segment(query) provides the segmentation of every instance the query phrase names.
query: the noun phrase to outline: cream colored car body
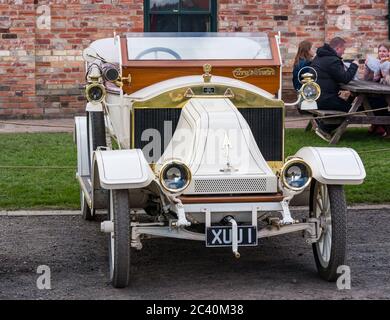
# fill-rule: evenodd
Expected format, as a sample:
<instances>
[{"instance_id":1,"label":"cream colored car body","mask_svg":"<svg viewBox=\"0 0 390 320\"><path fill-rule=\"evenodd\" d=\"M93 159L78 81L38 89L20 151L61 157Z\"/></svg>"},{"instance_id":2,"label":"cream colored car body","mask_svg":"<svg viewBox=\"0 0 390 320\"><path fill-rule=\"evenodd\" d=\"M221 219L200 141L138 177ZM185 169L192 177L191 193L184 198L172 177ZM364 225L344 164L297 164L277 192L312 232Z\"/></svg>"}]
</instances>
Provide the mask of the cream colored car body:
<instances>
[{"instance_id":1,"label":"cream colored car body","mask_svg":"<svg viewBox=\"0 0 390 320\"><path fill-rule=\"evenodd\" d=\"M85 160L88 156L85 118L81 117L76 118L76 139L78 151L78 178L91 208L95 208L99 190L127 189L131 195L132 214L142 213L150 195L160 199L164 213L173 212L177 216L170 219L168 226L161 222L154 222L150 224L134 223L132 231L132 246L141 249L141 236L158 237L169 237L205 241L205 234L187 231L185 227L202 223L207 227L219 222L228 215L238 222L245 222L257 227L259 221L271 213L280 213L282 217L279 224L283 228L278 230L264 229L258 231L258 238L305 230L311 244L319 239L318 222L298 223L291 215L289 205L290 200L301 193L287 189L283 184L276 172L264 159L258 147L248 124L232 102L228 94L216 97L208 96L194 96L186 101L176 131L164 152L155 164L151 164L142 150L132 149L131 133L132 129L131 114L136 104L141 104L165 93L180 89L204 85L206 80L200 75L176 78L158 83L129 95L124 94L120 89L109 89L104 102L100 104L88 104L87 111L104 111L106 115L106 127L110 135L118 144L120 150L113 150L109 147L95 151L90 163ZM321 183L345 185L362 183L366 175L362 162L355 151L348 148L321 148L307 147L290 156L300 158L309 164L314 178ZM187 164L192 174L192 179L188 188L177 194L171 194L162 187L159 177L159 169L169 160L179 160ZM283 198L279 201L209 203L203 202L186 204L181 202L180 196L207 196L215 194L281 194ZM270 102L283 103L270 93L240 80L213 75L207 85L229 87L231 91L242 90ZM91 45L100 55L111 62L121 63L120 41L115 39L104 39L96 42ZM83 177L90 177L92 190L92 194L88 196ZM112 232L113 228L112 222L108 221L102 229Z\"/></svg>"}]
</instances>

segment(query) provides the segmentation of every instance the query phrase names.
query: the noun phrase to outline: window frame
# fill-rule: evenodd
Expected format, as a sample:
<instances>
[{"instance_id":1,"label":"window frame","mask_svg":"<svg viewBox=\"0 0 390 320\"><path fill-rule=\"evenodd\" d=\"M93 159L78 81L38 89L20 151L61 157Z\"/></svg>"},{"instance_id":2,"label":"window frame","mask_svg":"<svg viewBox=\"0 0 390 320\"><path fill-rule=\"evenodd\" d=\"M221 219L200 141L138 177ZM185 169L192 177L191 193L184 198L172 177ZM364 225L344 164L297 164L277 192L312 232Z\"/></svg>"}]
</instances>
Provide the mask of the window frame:
<instances>
[{"instance_id":1,"label":"window frame","mask_svg":"<svg viewBox=\"0 0 390 320\"><path fill-rule=\"evenodd\" d=\"M154 13L155 14L164 15L175 15L178 19L178 27L180 31L181 25L181 17L185 15L210 15L210 30L207 32L217 32L218 21L217 20L217 0L210 0L210 10L208 11L197 10L197 11L186 10L182 10L179 8L178 12L168 11L163 11L153 12L149 9L150 5L150 0L144 0L144 32L150 32L150 15Z\"/></svg>"}]
</instances>

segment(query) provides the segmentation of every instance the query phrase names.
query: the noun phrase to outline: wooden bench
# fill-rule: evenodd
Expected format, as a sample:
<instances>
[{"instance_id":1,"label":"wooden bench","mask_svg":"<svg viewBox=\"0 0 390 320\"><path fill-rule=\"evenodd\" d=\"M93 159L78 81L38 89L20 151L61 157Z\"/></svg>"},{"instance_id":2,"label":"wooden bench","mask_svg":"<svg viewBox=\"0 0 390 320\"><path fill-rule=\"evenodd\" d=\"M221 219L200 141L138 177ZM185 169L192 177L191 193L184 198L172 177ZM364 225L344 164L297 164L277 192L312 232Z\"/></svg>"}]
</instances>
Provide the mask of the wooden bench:
<instances>
[{"instance_id":1,"label":"wooden bench","mask_svg":"<svg viewBox=\"0 0 390 320\"><path fill-rule=\"evenodd\" d=\"M310 130L315 124L314 119L320 117L332 115L333 116L339 115L342 117L327 118L325 123L329 124L333 123L339 125L330 140L330 144L337 144L344 132L345 132L349 124L366 124L390 126L390 115L376 116L369 102L369 96L381 96L385 97L390 107L390 86L377 83L370 81L354 80L346 85L341 83L341 89L343 90L350 91L355 97L355 98L350 109L347 113L334 110L317 110L303 111L314 118L312 119L306 128L306 131ZM366 113L362 113L356 114L356 113L362 105Z\"/></svg>"},{"instance_id":2,"label":"wooden bench","mask_svg":"<svg viewBox=\"0 0 390 320\"><path fill-rule=\"evenodd\" d=\"M313 119L308 122L308 124L305 129L306 132L311 130L312 129L317 127L316 122L315 124L315 119L319 117L330 116L340 116L342 117L327 118L326 121L327 124L340 124L340 119L345 118L341 116L348 114L345 112L334 110L320 110L316 109L318 110L308 110L300 111L304 114L308 115L313 117Z\"/></svg>"}]
</instances>

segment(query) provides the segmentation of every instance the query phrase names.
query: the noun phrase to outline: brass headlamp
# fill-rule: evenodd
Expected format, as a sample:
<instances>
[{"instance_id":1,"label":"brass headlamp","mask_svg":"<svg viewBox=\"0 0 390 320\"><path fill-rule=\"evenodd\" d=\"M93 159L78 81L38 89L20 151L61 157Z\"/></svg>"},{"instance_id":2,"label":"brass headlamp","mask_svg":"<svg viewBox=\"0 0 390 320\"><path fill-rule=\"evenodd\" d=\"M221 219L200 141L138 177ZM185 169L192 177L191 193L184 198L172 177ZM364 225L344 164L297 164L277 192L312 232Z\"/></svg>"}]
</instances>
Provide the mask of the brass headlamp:
<instances>
[{"instance_id":1,"label":"brass headlamp","mask_svg":"<svg viewBox=\"0 0 390 320\"><path fill-rule=\"evenodd\" d=\"M317 101L321 94L321 89L319 85L314 81L314 76L313 74L308 72L302 75L303 79L301 82L303 84L300 90L300 93L304 100L309 101L307 102L312 102Z\"/></svg>"},{"instance_id":2,"label":"brass headlamp","mask_svg":"<svg viewBox=\"0 0 390 320\"><path fill-rule=\"evenodd\" d=\"M165 163L162 167L159 173L159 178L161 186L166 190L173 193L179 193L185 190L189 185L192 179L192 175L190 170L188 166L184 163L176 160L172 160Z\"/></svg>"},{"instance_id":3,"label":"brass headlamp","mask_svg":"<svg viewBox=\"0 0 390 320\"><path fill-rule=\"evenodd\" d=\"M95 103L99 103L103 101L106 95L106 90L104 86L100 83L95 81L87 85L86 90L86 97L89 102Z\"/></svg>"}]
</instances>

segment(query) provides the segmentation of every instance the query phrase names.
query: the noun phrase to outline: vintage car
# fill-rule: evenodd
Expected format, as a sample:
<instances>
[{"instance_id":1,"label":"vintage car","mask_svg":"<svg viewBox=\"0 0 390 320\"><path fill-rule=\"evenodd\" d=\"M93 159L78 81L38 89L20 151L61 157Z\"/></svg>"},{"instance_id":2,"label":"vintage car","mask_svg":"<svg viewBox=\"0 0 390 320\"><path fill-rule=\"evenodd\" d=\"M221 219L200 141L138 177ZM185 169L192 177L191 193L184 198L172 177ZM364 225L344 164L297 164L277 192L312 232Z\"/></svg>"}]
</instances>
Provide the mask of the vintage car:
<instances>
[{"instance_id":1,"label":"vintage car","mask_svg":"<svg viewBox=\"0 0 390 320\"><path fill-rule=\"evenodd\" d=\"M93 220L97 210L108 212L107 218L101 223L101 230L108 234L110 277L113 287L126 287L129 283L131 248L141 250L143 241L155 237L203 241L206 247L231 247L235 258L241 257L239 251L241 246L257 246L258 239L296 232L301 232L307 243L313 246L315 262L321 277L329 281L337 280L337 267L344 263L346 243L346 202L342 185L363 183L366 173L360 157L353 149L305 147L293 155L284 155L284 121L286 104L281 99L282 62L279 47L281 39L263 34L230 33L182 34L136 33L95 41L83 53L86 64L86 116L75 118L75 139L78 155L77 178L81 187L81 207L83 218ZM305 108L315 108L320 92L313 75L307 73L302 76L304 84L297 103ZM291 213L291 200L304 192L308 193L309 214L297 220Z\"/></svg>"}]
</instances>

